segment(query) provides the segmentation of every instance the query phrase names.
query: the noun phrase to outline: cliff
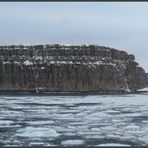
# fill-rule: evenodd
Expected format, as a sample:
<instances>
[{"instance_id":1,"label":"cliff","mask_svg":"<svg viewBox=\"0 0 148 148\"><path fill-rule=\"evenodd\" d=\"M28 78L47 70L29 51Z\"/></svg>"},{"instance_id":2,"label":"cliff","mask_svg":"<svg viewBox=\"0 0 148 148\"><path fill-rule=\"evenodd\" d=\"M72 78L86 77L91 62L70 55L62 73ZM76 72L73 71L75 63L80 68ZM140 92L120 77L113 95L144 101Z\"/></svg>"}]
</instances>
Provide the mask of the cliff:
<instances>
[{"instance_id":1,"label":"cliff","mask_svg":"<svg viewBox=\"0 0 148 148\"><path fill-rule=\"evenodd\" d=\"M59 91L59 92L82 91L135 91L142 88L148 86L148 77L143 68L141 68L135 60L134 55L130 55L124 51L119 50L107 47L94 45L69 45L49 44L51 45L46 45L24 46L20 45L4 46L0 46L0 91L43 91L54 92Z\"/></svg>"}]
</instances>

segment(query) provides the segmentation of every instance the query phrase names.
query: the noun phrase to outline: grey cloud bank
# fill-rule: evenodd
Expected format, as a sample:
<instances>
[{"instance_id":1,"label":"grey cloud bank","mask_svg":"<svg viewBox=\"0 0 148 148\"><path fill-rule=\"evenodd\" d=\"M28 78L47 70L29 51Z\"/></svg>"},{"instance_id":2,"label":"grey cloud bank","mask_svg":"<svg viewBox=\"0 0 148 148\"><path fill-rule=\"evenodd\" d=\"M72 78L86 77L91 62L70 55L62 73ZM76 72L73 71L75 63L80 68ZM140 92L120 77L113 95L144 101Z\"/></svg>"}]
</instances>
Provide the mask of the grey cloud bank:
<instances>
[{"instance_id":1,"label":"grey cloud bank","mask_svg":"<svg viewBox=\"0 0 148 148\"><path fill-rule=\"evenodd\" d=\"M9 3L11 2L4 3L4 2L0 4L0 45L11 44L38 44L57 43L84 44L82 43L91 44L97 44L117 48L126 51L135 55L137 60L142 67L148 72L148 65L147 58L148 52L147 48L148 28L148 22L147 18L148 14L148 3L144 2L117 2L119 3L113 2L91 2L87 3L81 2L78 3L74 2L55 2L41 3L34 2L30 3L24 2L16 3L18 2Z\"/></svg>"}]
</instances>

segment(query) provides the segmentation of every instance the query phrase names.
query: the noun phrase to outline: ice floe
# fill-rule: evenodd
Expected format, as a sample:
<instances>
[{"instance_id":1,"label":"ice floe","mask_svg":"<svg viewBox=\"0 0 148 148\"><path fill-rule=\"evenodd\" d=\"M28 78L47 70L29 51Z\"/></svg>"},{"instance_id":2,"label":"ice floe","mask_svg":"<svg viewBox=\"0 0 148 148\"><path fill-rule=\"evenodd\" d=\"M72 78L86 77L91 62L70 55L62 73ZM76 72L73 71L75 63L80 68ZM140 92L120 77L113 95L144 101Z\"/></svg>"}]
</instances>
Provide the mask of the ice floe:
<instances>
[{"instance_id":1,"label":"ice floe","mask_svg":"<svg viewBox=\"0 0 148 148\"><path fill-rule=\"evenodd\" d=\"M28 65L33 65L33 63L28 60L27 60L23 62L25 63L23 64Z\"/></svg>"},{"instance_id":2,"label":"ice floe","mask_svg":"<svg viewBox=\"0 0 148 148\"><path fill-rule=\"evenodd\" d=\"M66 141L62 141L61 144L64 145L80 145L84 144L84 140L64 140Z\"/></svg>"},{"instance_id":3,"label":"ice floe","mask_svg":"<svg viewBox=\"0 0 148 148\"><path fill-rule=\"evenodd\" d=\"M52 124L55 122L53 121L31 121L27 122L28 124L33 125L39 125Z\"/></svg>"},{"instance_id":4,"label":"ice floe","mask_svg":"<svg viewBox=\"0 0 148 148\"><path fill-rule=\"evenodd\" d=\"M61 134L57 133L54 129L47 128L37 127L25 127L27 128L22 128L17 130L17 132L16 136L25 137L57 137Z\"/></svg>"},{"instance_id":5,"label":"ice floe","mask_svg":"<svg viewBox=\"0 0 148 148\"><path fill-rule=\"evenodd\" d=\"M13 121L9 120L0 120L0 125L8 125L14 123Z\"/></svg>"}]
</instances>

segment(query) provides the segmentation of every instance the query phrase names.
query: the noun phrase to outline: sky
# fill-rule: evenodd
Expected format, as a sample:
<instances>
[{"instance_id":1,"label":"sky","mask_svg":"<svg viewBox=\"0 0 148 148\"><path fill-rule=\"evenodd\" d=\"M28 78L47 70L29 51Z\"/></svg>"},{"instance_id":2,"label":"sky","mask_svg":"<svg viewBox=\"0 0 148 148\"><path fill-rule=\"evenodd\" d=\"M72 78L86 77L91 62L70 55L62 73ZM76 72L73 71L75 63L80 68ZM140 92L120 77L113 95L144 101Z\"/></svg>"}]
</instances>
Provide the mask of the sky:
<instances>
[{"instance_id":1,"label":"sky","mask_svg":"<svg viewBox=\"0 0 148 148\"><path fill-rule=\"evenodd\" d=\"M46 44L56 43L81 44L96 44L110 47L126 51L130 54L134 54L138 63L148 72L148 2L0 2L0 45L25 44L23 45Z\"/></svg>"}]
</instances>

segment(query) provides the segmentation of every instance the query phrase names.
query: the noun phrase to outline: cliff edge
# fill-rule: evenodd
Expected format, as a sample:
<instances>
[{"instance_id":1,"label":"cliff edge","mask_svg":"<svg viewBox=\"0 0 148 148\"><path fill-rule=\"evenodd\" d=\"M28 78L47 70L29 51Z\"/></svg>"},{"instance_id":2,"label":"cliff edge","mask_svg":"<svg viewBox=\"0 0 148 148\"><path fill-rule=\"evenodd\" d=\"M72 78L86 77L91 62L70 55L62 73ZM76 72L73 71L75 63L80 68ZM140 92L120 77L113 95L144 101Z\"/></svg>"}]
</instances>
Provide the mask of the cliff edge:
<instances>
[{"instance_id":1,"label":"cliff edge","mask_svg":"<svg viewBox=\"0 0 148 148\"><path fill-rule=\"evenodd\" d=\"M119 50L107 47L94 45L68 45L50 44L48 45L44 45L26 46L20 45L4 46L0 46L0 91L33 91L40 92L38 91L57 92L70 92L99 91L123 91L128 92L137 90L148 86L148 76L145 72L143 68L139 66L135 59L134 55L130 55L124 51Z\"/></svg>"}]
</instances>

